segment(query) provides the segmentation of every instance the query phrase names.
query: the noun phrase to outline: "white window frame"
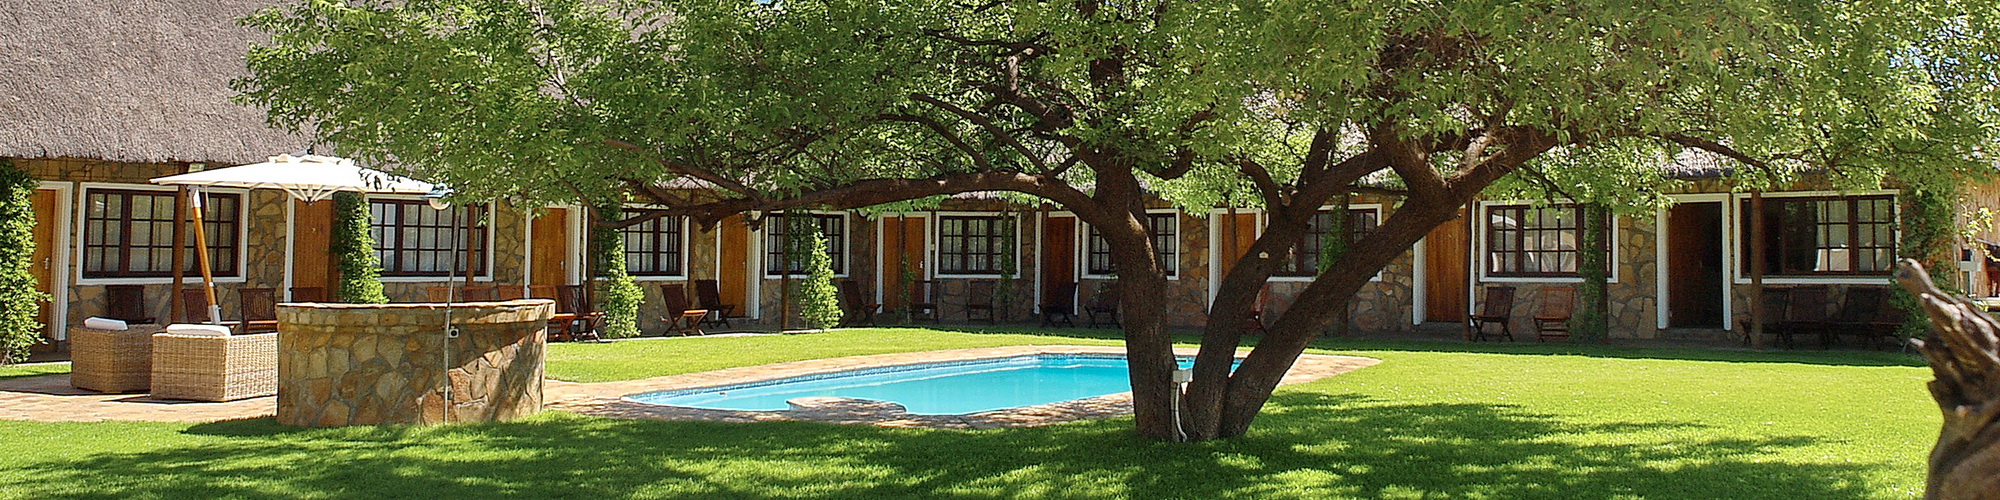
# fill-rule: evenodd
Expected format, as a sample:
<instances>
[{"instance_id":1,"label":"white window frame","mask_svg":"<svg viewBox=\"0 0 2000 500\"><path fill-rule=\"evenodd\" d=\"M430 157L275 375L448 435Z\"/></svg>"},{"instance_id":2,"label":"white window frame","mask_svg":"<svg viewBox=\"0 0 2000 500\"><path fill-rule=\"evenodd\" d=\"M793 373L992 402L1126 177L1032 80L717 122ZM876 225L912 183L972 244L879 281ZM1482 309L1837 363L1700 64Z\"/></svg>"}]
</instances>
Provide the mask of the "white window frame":
<instances>
[{"instance_id":1,"label":"white window frame","mask_svg":"<svg viewBox=\"0 0 2000 500\"><path fill-rule=\"evenodd\" d=\"M669 275L648 275L632 274L629 269L629 262L627 273L635 281L657 282L662 281L688 281L690 273L692 246L692 239L691 234L693 230L690 219L685 216L666 216L666 217L679 219L681 227L680 234L679 273ZM623 206L628 212L632 210L661 210L660 208L634 204L627 204ZM619 228L621 241L622 242L624 228Z\"/></svg>"},{"instance_id":2,"label":"white window frame","mask_svg":"<svg viewBox=\"0 0 2000 500\"><path fill-rule=\"evenodd\" d=\"M1748 259L1740 234L1742 227L1747 227L1748 220L1738 220L1749 216L1738 208L1752 196L1747 193L1733 193L1727 201L1726 214L1731 231L1728 235L1728 282L1739 285L1750 285L1751 281L1749 274L1740 270L1742 260ZM1892 226L1899 248L1904 237L1901 224L1902 210L1900 192L1896 190L1879 189L1848 192L1827 190L1771 192L1762 193L1762 198L1879 196L1886 195L1891 196L1894 222ZM1802 285L1815 284L1838 285L1891 285L1891 278L1886 276L1775 276L1767 274L1762 280L1765 285Z\"/></svg>"},{"instance_id":3,"label":"white window frame","mask_svg":"<svg viewBox=\"0 0 2000 500\"><path fill-rule=\"evenodd\" d=\"M926 230L928 238L926 253L926 272L932 279L1004 279L1002 275L995 273L978 274L946 273L941 267L940 244L942 240L941 229L941 220L946 217L1013 217L1015 234L1013 251L1015 260L1016 278L1026 271L1025 261L1025 252L1021 251L1026 223L1021 220L1021 212L1011 212L989 211L938 211L930 212L933 216L926 218Z\"/></svg>"},{"instance_id":4,"label":"white window frame","mask_svg":"<svg viewBox=\"0 0 2000 500\"><path fill-rule=\"evenodd\" d=\"M841 254L841 271L834 274L835 278L848 278L852 271L854 227L852 214L843 211L805 210L800 213L815 215L835 215L840 216L843 237L840 244L844 245ZM757 273L765 279L784 279L785 273L774 273L768 266L765 249L768 242L769 222L766 218L765 223L755 233L756 253L751 257L756 260L758 268ZM805 273L793 273L789 275L795 279L809 276Z\"/></svg>"},{"instance_id":5,"label":"white window frame","mask_svg":"<svg viewBox=\"0 0 2000 500\"><path fill-rule=\"evenodd\" d=\"M1492 200L1478 202L1473 214L1475 218L1473 227L1475 246L1472 257L1478 281L1489 283L1583 283L1583 277L1490 276L1487 259L1489 245L1488 238L1491 207L1527 205L1538 208L1546 208L1552 205L1576 203L1569 200L1536 201L1532 200ZM1621 216L1613 215L1610 221L1608 240L1609 251L1608 262L1610 268L1607 283L1620 283L1622 251L1620 243L1622 234L1620 222ZM1578 220L1578 242L1580 247L1584 230L1583 221ZM1581 247L1579 250L1579 267L1581 264Z\"/></svg>"},{"instance_id":6,"label":"white window frame","mask_svg":"<svg viewBox=\"0 0 2000 500\"><path fill-rule=\"evenodd\" d=\"M80 214L86 214L90 190L97 189L175 193L179 188L161 185L100 182L83 182L78 184L79 190L73 193L73 203L70 214L75 237L66 244L77 258L71 275L76 286L128 284L148 285L171 284L173 277L137 277L95 278L85 277L83 259L86 230L85 225L88 218ZM247 249L253 243L248 239L249 228L252 223L249 217L251 201L248 189L203 187L204 192L236 194L239 200L237 219L237 239L235 276L214 278L215 283L246 283L248 274ZM182 279L183 284L200 283L202 279L198 272L185 274ZM176 218L186 218L186 213L176 213ZM191 247L188 255L192 258L193 251Z\"/></svg>"},{"instance_id":7,"label":"white window frame","mask_svg":"<svg viewBox=\"0 0 2000 500\"><path fill-rule=\"evenodd\" d=\"M472 278L476 282L492 282L495 264L496 249L499 243L496 237L499 221L497 207L492 203L484 203L484 209L489 216L489 222L485 228L488 247L483 256L485 272ZM385 276L377 278L384 283L411 283L452 282L454 278L447 276ZM365 197L369 200L423 200L423 195L381 194L369 194ZM371 229L377 223L372 218L372 206L371 208ZM464 276L460 275L455 280L463 280ZM458 251L462 253L464 249L459 247Z\"/></svg>"},{"instance_id":8,"label":"white window frame","mask_svg":"<svg viewBox=\"0 0 2000 500\"><path fill-rule=\"evenodd\" d=\"M1185 256L1189 246L1185 238L1183 215L1178 208L1157 208L1145 210L1147 215L1162 214L1174 214L1174 237L1178 246L1173 259L1169 262L1171 274L1165 278L1169 281L1176 281L1180 279L1182 267L1181 261ZM1094 274L1090 272L1089 255L1090 235L1094 226L1078 217L1077 221L1080 229L1076 260L1076 275L1081 279L1094 279L1099 280L1118 279L1114 274Z\"/></svg>"}]
</instances>

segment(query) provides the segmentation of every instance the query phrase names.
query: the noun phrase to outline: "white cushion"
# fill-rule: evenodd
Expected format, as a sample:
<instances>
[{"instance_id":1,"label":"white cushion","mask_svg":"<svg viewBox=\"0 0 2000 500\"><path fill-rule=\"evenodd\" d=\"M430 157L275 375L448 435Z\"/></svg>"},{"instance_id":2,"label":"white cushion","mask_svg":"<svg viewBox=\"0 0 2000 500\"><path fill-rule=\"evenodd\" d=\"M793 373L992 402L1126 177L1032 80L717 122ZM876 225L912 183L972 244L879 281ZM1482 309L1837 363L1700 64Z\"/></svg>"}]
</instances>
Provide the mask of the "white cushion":
<instances>
[{"instance_id":1,"label":"white cushion","mask_svg":"<svg viewBox=\"0 0 2000 500\"><path fill-rule=\"evenodd\" d=\"M230 335L231 331L228 327L217 325L187 324L172 324L167 327L165 333L177 335L202 336L208 336L221 337Z\"/></svg>"}]
</instances>

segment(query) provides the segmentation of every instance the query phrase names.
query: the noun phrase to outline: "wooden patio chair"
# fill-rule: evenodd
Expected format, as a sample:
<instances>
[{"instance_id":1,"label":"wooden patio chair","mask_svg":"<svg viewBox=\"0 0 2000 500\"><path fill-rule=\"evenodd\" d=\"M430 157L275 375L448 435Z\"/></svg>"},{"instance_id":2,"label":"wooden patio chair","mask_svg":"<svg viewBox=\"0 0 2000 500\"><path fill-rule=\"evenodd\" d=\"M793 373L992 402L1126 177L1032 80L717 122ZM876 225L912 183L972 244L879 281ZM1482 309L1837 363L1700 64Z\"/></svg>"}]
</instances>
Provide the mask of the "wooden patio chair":
<instances>
[{"instance_id":1,"label":"wooden patio chair","mask_svg":"<svg viewBox=\"0 0 2000 500\"><path fill-rule=\"evenodd\" d=\"M906 309L913 321L919 319L928 319L935 324L941 323L941 315L935 298L936 282L928 280L920 280L910 283L911 291Z\"/></svg>"},{"instance_id":2,"label":"wooden patio chair","mask_svg":"<svg viewBox=\"0 0 2000 500\"><path fill-rule=\"evenodd\" d=\"M666 313L660 317L667 326L667 333L685 335L705 335L700 326L700 322L710 311L693 307L688 299L685 286L677 284L661 284L662 302Z\"/></svg>"},{"instance_id":3,"label":"wooden patio chair","mask_svg":"<svg viewBox=\"0 0 2000 500\"><path fill-rule=\"evenodd\" d=\"M329 296L325 287L292 287L290 290L291 298L290 302L329 302Z\"/></svg>"},{"instance_id":4,"label":"wooden patio chair","mask_svg":"<svg viewBox=\"0 0 2000 500\"><path fill-rule=\"evenodd\" d=\"M1087 328L1098 328L1102 325L1107 325L1112 328L1122 328L1119 319L1119 305L1121 300L1118 283L1114 281L1103 284L1093 296L1084 306L1086 317Z\"/></svg>"},{"instance_id":5,"label":"wooden patio chair","mask_svg":"<svg viewBox=\"0 0 2000 500\"><path fill-rule=\"evenodd\" d=\"M1540 307L1532 319L1537 332L1537 342L1544 342L1552 339L1567 340L1571 337L1569 323L1574 312L1576 299L1574 287L1546 287L1542 292Z\"/></svg>"},{"instance_id":6,"label":"wooden patio chair","mask_svg":"<svg viewBox=\"0 0 2000 500\"><path fill-rule=\"evenodd\" d=\"M736 305L732 304L725 304L720 297L718 280L708 279L694 280L697 299L701 307L710 311L709 315L703 320L705 324L716 326L731 327L729 319L734 313Z\"/></svg>"},{"instance_id":7,"label":"wooden patio chair","mask_svg":"<svg viewBox=\"0 0 2000 500\"><path fill-rule=\"evenodd\" d=\"M591 340L601 340L598 330L603 314L592 309L591 304L584 300L582 285L559 285L550 290L552 297L555 301L556 313L550 320L551 338L555 338L559 330L562 339L570 341Z\"/></svg>"},{"instance_id":8,"label":"wooden patio chair","mask_svg":"<svg viewBox=\"0 0 2000 500\"><path fill-rule=\"evenodd\" d=\"M189 324L205 324L209 321L208 310L208 302L204 288L198 286L181 289L179 299L182 305L181 316L176 318L175 322Z\"/></svg>"},{"instance_id":9,"label":"wooden patio chair","mask_svg":"<svg viewBox=\"0 0 2000 500\"><path fill-rule=\"evenodd\" d=\"M105 317L124 321L131 324L148 324L153 323L155 318L148 312L143 285L105 285L106 303Z\"/></svg>"},{"instance_id":10,"label":"wooden patio chair","mask_svg":"<svg viewBox=\"0 0 2000 500\"><path fill-rule=\"evenodd\" d=\"M1841 334L1854 335L1858 344L1872 350L1881 339L1894 337L1895 331L1901 322L1900 309L1891 313L1886 310L1897 309L1888 301L1888 289L1882 287L1859 286L1848 288L1822 336L1823 347L1830 347Z\"/></svg>"},{"instance_id":11,"label":"wooden patio chair","mask_svg":"<svg viewBox=\"0 0 2000 500\"><path fill-rule=\"evenodd\" d=\"M1782 311L1782 319L1775 330L1784 347L1788 349L1793 348L1795 337L1802 334L1814 334L1823 335L1831 325L1827 311L1828 297L1827 288L1823 286L1800 286L1788 290Z\"/></svg>"},{"instance_id":12,"label":"wooden patio chair","mask_svg":"<svg viewBox=\"0 0 2000 500\"><path fill-rule=\"evenodd\" d=\"M850 279L839 282L839 291L845 308L840 326L851 327L863 325L876 326L875 316L881 308L881 304L871 301L862 290L858 281Z\"/></svg>"},{"instance_id":13,"label":"wooden patio chair","mask_svg":"<svg viewBox=\"0 0 2000 500\"><path fill-rule=\"evenodd\" d=\"M1064 326L1075 327L1073 305L1077 288L1077 284L1073 282L1062 282L1055 285L1038 306L1041 318L1041 326L1048 327Z\"/></svg>"},{"instance_id":14,"label":"wooden patio chair","mask_svg":"<svg viewBox=\"0 0 2000 500\"><path fill-rule=\"evenodd\" d=\"M501 294L500 287L496 285L489 285L485 286L465 286L460 288L460 301L467 302L477 302L501 300Z\"/></svg>"},{"instance_id":15,"label":"wooden patio chair","mask_svg":"<svg viewBox=\"0 0 2000 500\"><path fill-rule=\"evenodd\" d=\"M985 311L984 320L989 324L997 323L997 313L995 305L995 298L997 287L997 282L992 280L975 280L970 283L968 287L967 301L965 307L966 320L969 322L974 320L974 312L979 311Z\"/></svg>"},{"instance_id":16,"label":"wooden patio chair","mask_svg":"<svg viewBox=\"0 0 2000 500\"><path fill-rule=\"evenodd\" d=\"M1510 286L1487 286L1479 311L1469 316L1466 324L1467 336L1473 341L1483 341L1489 336L1486 332L1489 325L1498 324L1501 330L1498 335L1491 335L1496 339L1513 340L1510 323L1516 290Z\"/></svg>"},{"instance_id":17,"label":"wooden patio chair","mask_svg":"<svg viewBox=\"0 0 2000 500\"><path fill-rule=\"evenodd\" d=\"M276 290L271 288L240 288L238 292L240 318L236 333L241 334L278 331Z\"/></svg>"},{"instance_id":18,"label":"wooden patio chair","mask_svg":"<svg viewBox=\"0 0 2000 500\"><path fill-rule=\"evenodd\" d=\"M1270 294L1270 288L1267 284L1259 289L1256 299L1252 306L1250 313L1243 326L1243 334L1264 334L1269 332L1263 318L1271 301Z\"/></svg>"}]
</instances>

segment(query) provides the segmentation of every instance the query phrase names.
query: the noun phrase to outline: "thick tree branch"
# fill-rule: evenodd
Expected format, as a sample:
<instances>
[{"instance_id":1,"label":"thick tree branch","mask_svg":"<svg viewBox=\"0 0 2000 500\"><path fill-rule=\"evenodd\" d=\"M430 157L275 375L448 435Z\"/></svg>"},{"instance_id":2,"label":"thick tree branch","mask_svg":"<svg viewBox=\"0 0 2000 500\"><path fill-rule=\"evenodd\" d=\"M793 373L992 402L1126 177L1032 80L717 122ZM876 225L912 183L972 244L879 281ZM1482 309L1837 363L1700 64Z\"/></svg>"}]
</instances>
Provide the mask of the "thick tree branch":
<instances>
[{"instance_id":1,"label":"thick tree branch","mask_svg":"<svg viewBox=\"0 0 2000 500\"><path fill-rule=\"evenodd\" d=\"M666 167L669 171L693 177L711 183L720 188L751 198L761 198L762 194L734 179L717 174L713 171L660 157L635 144L619 139L605 139L603 143L610 146L636 152L648 159Z\"/></svg>"},{"instance_id":2,"label":"thick tree branch","mask_svg":"<svg viewBox=\"0 0 2000 500\"><path fill-rule=\"evenodd\" d=\"M925 94L910 94L912 99L930 104L946 111L957 115L979 126L997 139L1006 144L1035 166L1037 171L1047 171L1051 169L1046 162L1012 135L1007 132L989 117L964 109L956 105Z\"/></svg>"}]
</instances>

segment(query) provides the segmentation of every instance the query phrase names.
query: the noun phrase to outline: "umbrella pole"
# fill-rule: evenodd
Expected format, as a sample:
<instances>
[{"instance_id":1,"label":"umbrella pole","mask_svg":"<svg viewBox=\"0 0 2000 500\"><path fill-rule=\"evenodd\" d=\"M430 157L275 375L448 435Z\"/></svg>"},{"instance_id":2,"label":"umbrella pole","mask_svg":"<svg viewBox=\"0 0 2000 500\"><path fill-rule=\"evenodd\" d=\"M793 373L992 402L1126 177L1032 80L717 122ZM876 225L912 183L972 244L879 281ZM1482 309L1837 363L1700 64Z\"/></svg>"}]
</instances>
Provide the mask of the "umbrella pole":
<instances>
[{"instance_id":1,"label":"umbrella pole","mask_svg":"<svg viewBox=\"0 0 2000 500\"><path fill-rule=\"evenodd\" d=\"M221 324L220 309L217 302L207 242L203 212L205 204L203 195L199 188L191 188L189 198L190 216L196 244L195 248L198 267L203 279L209 324L216 325Z\"/></svg>"}]
</instances>

